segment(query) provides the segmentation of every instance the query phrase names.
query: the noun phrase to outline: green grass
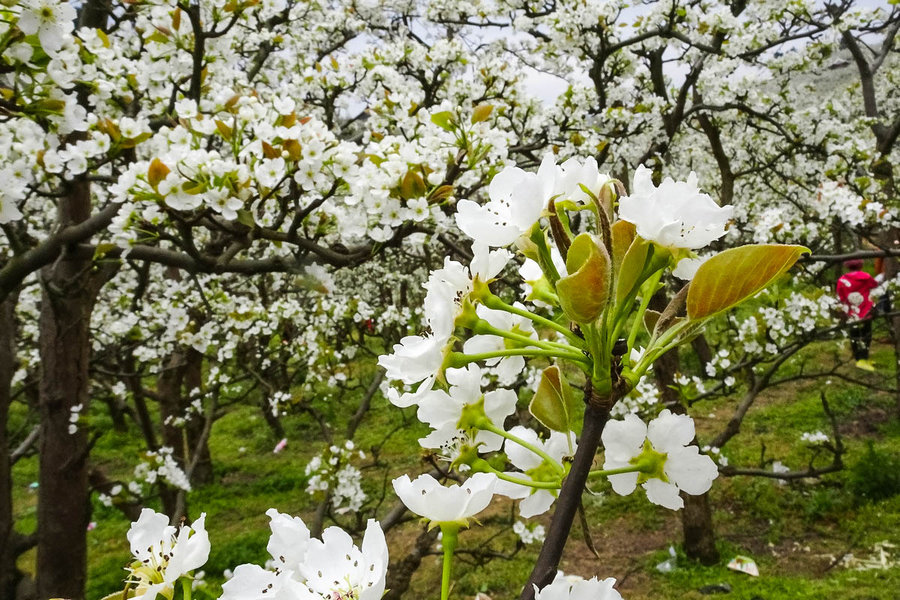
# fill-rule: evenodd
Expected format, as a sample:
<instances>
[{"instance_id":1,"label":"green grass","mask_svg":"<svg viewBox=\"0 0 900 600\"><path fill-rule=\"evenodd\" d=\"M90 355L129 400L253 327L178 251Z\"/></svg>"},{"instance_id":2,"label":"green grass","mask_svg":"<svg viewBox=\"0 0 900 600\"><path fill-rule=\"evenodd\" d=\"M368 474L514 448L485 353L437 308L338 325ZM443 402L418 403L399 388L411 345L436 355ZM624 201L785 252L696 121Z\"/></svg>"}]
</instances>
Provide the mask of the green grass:
<instances>
[{"instance_id":1,"label":"green grass","mask_svg":"<svg viewBox=\"0 0 900 600\"><path fill-rule=\"evenodd\" d=\"M892 491L900 463L900 429L894 396L869 392L833 377L832 381L798 381L766 392L748 414L740 434L723 449L731 464L758 467L764 447L766 462L776 458L794 469L806 467L813 451L799 439L802 431L831 430L819 398L823 389L843 431L846 469L816 481L799 481L781 485L770 479L739 477L717 479L710 494L723 564L702 568L680 555L676 571L661 574L653 567L667 557L670 544L681 550L680 515L650 504L640 490L628 497L615 496L606 482L591 483L598 496L585 496L586 513L601 560L592 557L579 524L573 528L562 567L569 573L623 579L622 595L629 600L706 598L697 591L707 584L728 583L733 590L722 598L776 600L839 597L843 600L883 599L888 590L900 590L900 569L853 571L838 565L826 569L832 558L848 553L866 557L878 541L900 544L900 496ZM271 453L277 441L255 406L239 406L214 424L210 444L217 483L196 488L187 498L192 517L204 510L213 548L205 570L209 597L219 594L223 571L244 562L262 563L267 559L268 507L310 518L316 502L306 491L305 463L326 446L315 420L301 411L283 418L289 446L280 454ZM461 549L487 549L507 556L479 564L466 555L459 561L453 598L470 598L482 591L495 600L515 599L533 564L537 546L517 548L517 538L508 528L515 518L508 503L500 502L482 520L489 525L460 533ZM399 410L378 399L354 440L367 453L365 489L376 500L383 486L400 473L428 470L416 441L428 430L415 419L414 409ZM130 523L116 510L95 502L93 518L98 527L89 533L89 598L98 598L119 589L130 554L125 536ZM96 407L90 425L103 433L91 458L111 478L127 479L142 449L136 428L117 433L101 407ZM14 465L16 528L27 533L35 528L35 494L27 485L37 478L37 460L31 456ZM693 407L701 442L708 440L729 420L738 398L728 398ZM409 598L435 598L439 587L439 555L436 546L412 581ZM331 419L339 442L357 397L350 395L320 409ZM394 558L402 558L422 527L411 521L388 535ZM751 555L761 567L759 579L725 569L724 563L737 554ZM875 363L886 370L894 356L882 345L873 354ZM10 421L12 431L28 422L23 407L15 406ZM808 360L833 353L832 342L808 349ZM33 571L33 552L21 558L21 567ZM394 501L390 496L377 509L382 516ZM827 455L815 464L827 464ZM539 519L547 527L549 517Z\"/></svg>"}]
</instances>

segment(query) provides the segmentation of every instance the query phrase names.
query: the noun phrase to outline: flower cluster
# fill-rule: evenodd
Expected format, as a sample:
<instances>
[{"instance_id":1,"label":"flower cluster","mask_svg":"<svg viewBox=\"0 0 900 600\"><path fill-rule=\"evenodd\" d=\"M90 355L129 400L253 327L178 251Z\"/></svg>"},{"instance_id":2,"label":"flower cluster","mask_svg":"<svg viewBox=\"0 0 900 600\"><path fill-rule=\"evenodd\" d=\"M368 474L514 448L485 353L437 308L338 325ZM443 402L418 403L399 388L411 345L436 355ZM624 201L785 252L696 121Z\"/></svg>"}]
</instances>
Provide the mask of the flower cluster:
<instances>
[{"instance_id":1,"label":"flower cluster","mask_svg":"<svg viewBox=\"0 0 900 600\"><path fill-rule=\"evenodd\" d=\"M308 479L306 490L308 494L315 495L322 492L327 493L331 504L338 514L349 512L357 513L368 497L361 487L362 478L360 470L349 462L353 459L365 459L366 455L362 450L356 450L354 443L348 439L342 447L332 445L307 463L304 472Z\"/></svg>"},{"instance_id":2,"label":"flower cluster","mask_svg":"<svg viewBox=\"0 0 900 600\"><path fill-rule=\"evenodd\" d=\"M183 577L190 579L190 572L206 563L210 549L210 542L205 527L205 513L190 526L182 525L179 530L170 525L168 517L145 508L137 521L132 524L127 536L135 562L128 568L129 574L126 585L134 588L132 597L138 600L154 600L160 595L171 598L176 584Z\"/></svg>"},{"instance_id":3,"label":"flower cluster","mask_svg":"<svg viewBox=\"0 0 900 600\"><path fill-rule=\"evenodd\" d=\"M661 412L658 417L646 425L634 415L628 415L621 421L610 421L603 431L603 441L606 452L604 469L613 470L625 468L631 465L646 464L647 468L634 472L608 475L614 491L622 495L627 495L633 492L637 484L641 483L650 501L674 510L683 508L683 501L678 495L680 491L695 495L705 493L718 475L718 470L714 462L708 457L699 453L699 448L692 443L695 435L693 421L687 415L674 415L667 409Z\"/></svg>"},{"instance_id":4,"label":"flower cluster","mask_svg":"<svg viewBox=\"0 0 900 600\"><path fill-rule=\"evenodd\" d=\"M380 600L385 588L385 579L388 562L388 550L380 524L370 519L361 546L355 546L349 534L337 527L329 527L322 533L321 540L311 537L309 530L299 517L292 517L271 509L266 513L270 518L271 535L267 547L275 569L269 570L253 564L242 564L233 569L233 577L223 585L223 594L220 600L239 600L275 598L290 600L332 600L336 598L354 598L358 600Z\"/></svg>"}]
</instances>

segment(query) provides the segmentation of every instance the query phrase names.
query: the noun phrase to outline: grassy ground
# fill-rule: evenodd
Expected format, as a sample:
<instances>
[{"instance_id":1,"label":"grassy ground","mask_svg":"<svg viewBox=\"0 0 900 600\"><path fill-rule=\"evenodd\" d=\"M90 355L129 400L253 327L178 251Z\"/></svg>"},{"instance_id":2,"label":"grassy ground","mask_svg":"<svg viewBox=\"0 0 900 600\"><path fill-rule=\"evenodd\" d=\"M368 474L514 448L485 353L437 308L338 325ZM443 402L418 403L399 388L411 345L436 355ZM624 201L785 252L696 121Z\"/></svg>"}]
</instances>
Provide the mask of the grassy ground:
<instances>
[{"instance_id":1,"label":"grassy ground","mask_svg":"<svg viewBox=\"0 0 900 600\"><path fill-rule=\"evenodd\" d=\"M719 478L712 487L711 499L722 564L705 568L689 562L680 551L680 515L650 504L640 493L622 499L602 485L586 501L586 510L599 559L590 552L580 528L573 530L562 569L585 576L616 577L626 600L704 598L701 588L723 584L731 591L720 596L737 600L816 599L839 595L844 600L900 598L900 567L856 571L841 564L841 557L871 558L879 542L896 543L894 558L900 559L900 433L894 397L835 380L789 384L765 394L747 416L740 435L724 449L732 465L758 466L762 450L793 468L804 468L812 452L799 438L803 431L830 430L818 397L823 389L840 422L847 450L844 471L815 480L781 484L773 480L747 477ZM289 446L280 455L271 453L276 441L254 407L242 407L216 422L210 442L218 483L193 490L189 497L192 516L205 510L213 549L205 570L209 597L217 596L223 571L243 562L264 562L268 535L266 511L270 507L309 518L316 502L306 492L305 464L324 447L312 422L302 415L285 418ZM506 527L475 528L460 535L461 549L488 549L507 556L482 564L463 553L454 597L471 597L481 591L495 600L514 598L530 570L537 548L516 546L516 536ZM366 490L374 499L380 496L385 476L426 470L414 443L425 432L408 410L404 413L379 400L355 439L361 449L379 445L377 477L366 478ZM129 554L125 534L130 524L115 510L95 503L95 529L89 532L90 572L88 598L98 598L120 588ZM134 432L116 433L100 414L91 423L98 430L107 430L95 446L94 459L112 476L126 477L141 449ZM21 531L33 530L36 495L28 486L36 479L36 458L28 458L15 465L15 505ZM722 428L736 406L734 398L696 407L693 412L702 442ZM413 582L408 598L437 597L439 584L439 557L427 556ZM422 527L414 520L391 532L388 538L394 557L402 556ZM757 579L725 568L725 561L739 554L754 557L762 574ZM512 506L499 502L482 518L486 524L511 522ZM677 552L675 570L661 574L655 566L669 558L670 546ZM886 371L893 357L883 345L874 354L876 364ZM34 556L22 556L21 567L33 570ZM387 497L378 510L381 515L394 500ZM13 414L12 426L24 416Z\"/></svg>"}]
</instances>

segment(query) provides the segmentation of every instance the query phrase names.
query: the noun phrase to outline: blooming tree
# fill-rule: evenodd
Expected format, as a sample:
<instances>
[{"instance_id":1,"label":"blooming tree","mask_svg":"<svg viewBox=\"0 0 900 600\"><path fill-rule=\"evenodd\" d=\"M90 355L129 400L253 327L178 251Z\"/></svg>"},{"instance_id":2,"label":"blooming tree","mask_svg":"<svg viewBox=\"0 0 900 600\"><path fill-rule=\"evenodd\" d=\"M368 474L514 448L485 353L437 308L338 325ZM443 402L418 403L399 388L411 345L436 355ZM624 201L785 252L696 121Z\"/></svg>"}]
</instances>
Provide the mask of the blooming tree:
<instances>
[{"instance_id":1,"label":"blooming tree","mask_svg":"<svg viewBox=\"0 0 900 600\"><path fill-rule=\"evenodd\" d=\"M515 196L509 190L494 185L489 203L473 209L486 212L474 237L474 256L468 266L449 259L429 277L425 304L429 333L405 338L382 360L389 378L412 389L391 396L397 406L419 405L419 416L436 431L420 442L441 447L451 467L472 474L462 486L445 487L427 474L412 482L407 475L394 480L394 488L406 506L442 529L444 554L442 598L449 598L453 554L462 528L491 502L494 493L522 499L522 516L544 512L557 502L548 536L522 597L578 597L602 591L605 597L618 597L610 582L552 581L584 486L589 477L609 477L616 492L629 494L640 481L652 502L680 509L679 490L703 494L717 475L715 464L694 445L691 418L664 412L646 427L636 416L608 423L611 409L631 389L659 355L684 342L713 316L751 297L791 266L805 249L797 246L746 246L724 251L697 268L692 280L663 313L653 318L646 309L663 273L692 258L692 251L723 235L730 210L720 210L690 182L635 186L638 194L616 199L616 182L599 174L595 163L573 159L559 166L546 157L538 176L544 194L529 227L519 226L517 241L524 258L536 262L542 274L530 282L529 304L511 305L492 292L490 286L510 260L506 237L495 237L509 222L504 212ZM267 572L252 566L239 566L224 593L261 597L270 590L279 597L365 596L369 587L383 590L383 578L361 579L352 574L383 551L364 548L354 560L354 550L326 567L315 568L327 551ZM510 411L504 390L482 391L482 373L477 363L512 356L553 363L544 369L529 411L551 434L545 443L535 431L521 427L505 428ZM668 186L690 200L691 211L660 223L652 198ZM521 328L501 329L477 314L476 304L524 318L545 336L520 334ZM501 337L509 346L471 354L457 348L461 340L472 334ZM584 381L583 426L576 427L578 406L561 364L576 367ZM502 450L518 471L500 471L482 456ZM502 181L518 181L533 191L534 183L514 166ZM591 470L601 439L607 455L602 470ZM421 368L410 371L399 357L412 357ZM303 524L290 521L305 540L310 538ZM582 211L590 217L577 223L571 218ZM563 259L562 269L553 262L555 252ZM274 515L271 547L277 541Z\"/></svg>"},{"instance_id":2,"label":"blooming tree","mask_svg":"<svg viewBox=\"0 0 900 600\"><path fill-rule=\"evenodd\" d=\"M258 402L276 434L281 412L298 409L320 417L316 404L296 401L318 385L341 391L363 380L350 366L376 335L397 347L380 361L394 385L385 391L394 404L411 407L433 431L421 441L461 472L486 471L498 478L494 491L518 500L523 517L558 508L532 582L553 598L607 584L553 579L559 552L610 412L622 415L625 396L646 388L648 369L664 354L698 333L705 322L760 289L798 257L796 248L770 245L714 253L743 239L766 243L801 243L823 252L844 252L848 236L873 240L889 255L896 137L894 35L900 22L896 10L839 5L689 1L650 4L644 14L629 16L625 2L552 3L540 9L506 2L191 2L170 0L112 3L29 0L3 7L0 23L0 170L6 182L0 196L0 451L7 453L5 418L12 393L39 407L41 425L38 551L39 594L80 597L83 586L88 483L137 517L150 488L161 493L169 517L186 516L185 490L211 472L205 446L213 421L238 402ZM708 487L709 463L693 450L682 415L660 415L679 435L666 439L628 418L606 434L605 475L622 491L642 485L651 498L675 506L673 486L692 493ZM133 414L150 454L132 483L105 480L90 464L92 397L117 414ZM332 425L318 418L328 449L313 487L326 503L360 501ZM821 111L808 94L843 43L858 73ZM546 429L506 426L524 372L534 380L533 414ZM566 89L546 108L523 91L532 68L558 76ZM301 568L301 556L278 594L326 594ZM693 278L691 287L656 306L661 282ZM8 588L13 545L0 543L0 589ZM0 501L0 542L12 539L11 512ZM761 261L743 286L725 286L721 272L743 273ZM569 380L587 391L583 420ZM73 541L64 561L53 551L61 536ZM161 423L152 423L146 403L158 403ZM0 461L0 487L10 482L6 461ZM719 187L719 205L699 190ZM386 283L382 288L358 284L365 277ZM629 193L599 166L630 184ZM550 144L559 158L540 158Z\"/></svg>"}]
</instances>

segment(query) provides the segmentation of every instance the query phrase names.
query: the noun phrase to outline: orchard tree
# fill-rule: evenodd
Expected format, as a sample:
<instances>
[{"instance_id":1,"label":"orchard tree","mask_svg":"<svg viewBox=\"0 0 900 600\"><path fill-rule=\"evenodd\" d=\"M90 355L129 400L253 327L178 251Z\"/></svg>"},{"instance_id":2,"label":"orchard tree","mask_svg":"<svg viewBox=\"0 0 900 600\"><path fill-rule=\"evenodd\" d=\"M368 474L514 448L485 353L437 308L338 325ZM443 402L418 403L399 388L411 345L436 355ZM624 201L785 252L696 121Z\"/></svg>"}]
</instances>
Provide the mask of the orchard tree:
<instances>
[{"instance_id":1,"label":"orchard tree","mask_svg":"<svg viewBox=\"0 0 900 600\"><path fill-rule=\"evenodd\" d=\"M521 98L518 76L489 45L475 57L461 40L435 32L425 40L412 30L405 3L396 7L282 2L210 3L165 2L115 3L89 1L81 4L33 0L3 9L2 138L6 150L1 168L8 184L1 195L0 297L5 301L38 282L42 293L20 313L40 312L32 358L20 364L38 382L40 414L38 539L38 595L81 598L84 583L90 438L88 428L71 426L89 408L91 319L99 298L119 289L106 284L124 276L138 304L149 282L191 288L198 273L247 275L282 272L300 274L317 264L344 267L358 265L416 233L437 234L450 223L444 210L458 194L474 194L507 157L509 145L528 139L537 126L533 101ZM205 341L204 323L184 311L189 320L155 358L165 397L193 400ZM141 372L128 368L123 380L137 384ZM12 561L2 564L3 583L11 581ZM64 556L55 551L60 538L71 542ZM11 513L5 513L3 533L11 532ZM10 478L3 477L3 497L8 497Z\"/></svg>"},{"instance_id":2,"label":"orchard tree","mask_svg":"<svg viewBox=\"0 0 900 600\"><path fill-rule=\"evenodd\" d=\"M13 397L40 406L40 477L37 542L40 597L83 595L89 483L134 516L148 491L140 485L127 497L90 464L90 396L104 401L114 418L134 417L152 460L141 472L166 473L156 485L171 519L187 513L184 490L210 473L204 447L214 420L236 402L259 402L277 432L277 411L306 410L320 422L324 438L334 432L314 405L294 402L305 386L361 386L361 374L342 380L366 336L396 343L405 323L435 330L429 302L414 310L425 272L445 252L474 265L486 256L458 235L501 213L527 229L538 217L518 210L523 192L497 173L512 163L536 168L548 147L560 158L586 154L625 183L616 192L651 196L650 165L654 184L670 189L663 176L699 175L683 185L718 188L720 203L733 206L733 227L711 250L740 241L803 243L821 253L843 253L862 237L891 256L895 201L890 173L896 139L896 9L859 7L849 0L834 3L648 2L636 10L625 3L410 2L125 2L28 0L3 9L0 44L0 136L7 151L0 159L6 185L0 195L0 304L17 315L0 343L17 345L16 358L0 353L0 408L4 422ZM565 204L550 222L562 257L569 252L564 232L585 232L591 204L567 183ZM819 75L847 52L860 75L835 88L826 110L810 100ZM12 503L0 501L0 586L9 591L19 542L12 528ZM566 88L549 108L524 91L535 68L560 78ZM678 305L655 287L651 296L615 299L621 315ZM561 171L599 196L600 176L582 161ZM362 272L399 284L396 295L356 289ZM505 386L521 365L498 355L485 364ZM463 351L483 355L496 339L474 336ZM595 219L636 223L606 204ZM494 186L487 216L476 208L489 182ZM0 470L0 499L10 497L10 473ZM677 365L662 359L655 374L674 376ZM597 248L607 243L601 222L592 224ZM526 327L494 314L494 328ZM555 163L548 162L540 181L556 181ZM151 423L148 401L160 407L161 423ZM54 550L62 538L72 541L63 560ZM348 431L366 414L362 404L347 423ZM616 388L602 400L614 404L625 392ZM555 287L552 264L537 261ZM577 477L563 495L575 502ZM338 347L353 329L355 343ZM507 271L500 284L518 283ZM5 427L0 452L9 452Z\"/></svg>"}]
</instances>

